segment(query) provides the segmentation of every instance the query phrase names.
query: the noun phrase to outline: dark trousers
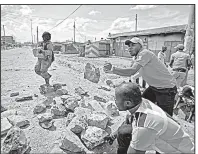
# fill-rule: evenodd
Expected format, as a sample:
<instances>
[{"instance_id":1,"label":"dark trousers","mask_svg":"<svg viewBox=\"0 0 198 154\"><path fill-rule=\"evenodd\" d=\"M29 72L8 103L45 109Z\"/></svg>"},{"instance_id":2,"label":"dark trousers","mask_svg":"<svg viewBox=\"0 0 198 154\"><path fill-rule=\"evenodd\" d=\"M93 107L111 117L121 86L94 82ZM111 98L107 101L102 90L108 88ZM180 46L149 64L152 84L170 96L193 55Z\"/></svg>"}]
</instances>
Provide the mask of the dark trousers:
<instances>
[{"instance_id":1,"label":"dark trousers","mask_svg":"<svg viewBox=\"0 0 198 154\"><path fill-rule=\"evenodd\" d=\"M149 86L143 93L142 97L149 100L154 103L157 103L157 105L171 116L173 115L174 102L176 93L177 93L177 89L176 87L172 88L161 89L157 89L154 87Z\"/></svg>"}]
</instances>

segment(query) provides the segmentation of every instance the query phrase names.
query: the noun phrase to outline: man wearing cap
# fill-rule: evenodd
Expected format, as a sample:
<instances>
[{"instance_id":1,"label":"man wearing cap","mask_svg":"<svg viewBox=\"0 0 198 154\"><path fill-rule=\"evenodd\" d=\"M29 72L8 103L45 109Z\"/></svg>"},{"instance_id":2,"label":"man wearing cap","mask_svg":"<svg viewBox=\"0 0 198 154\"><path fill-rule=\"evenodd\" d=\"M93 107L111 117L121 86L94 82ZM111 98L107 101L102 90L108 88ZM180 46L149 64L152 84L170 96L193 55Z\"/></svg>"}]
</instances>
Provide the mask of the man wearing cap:
<instances>
[{"instance_id":1,"label":"man wearing cap","mask_svg":"<svg viewBox=\"0 0 198 154\"><path fill-rule=\"evenodd\" d=\"M176 79L177 83L177 88L182 87L186 84L186 80L185 80L187 73L188 69L190 69L191 64L190 59L190 55L186 53L184 53L184 46L183 44L179 44L175 47L177 51L171 55L170 66L171 67L173 71L173 75Z\"/></svg>"},{"instance_id":2,"label":"man wearing cap","mask_svg":"<svg viewBox=\"0 0 198 154\"><path fill-rule=\"evenodd\" d=\"M149 100L154 103L155 103L165 111L172 116L173 115L174 99L177 92L176 84L176 80L175 79L170 73L167 68L158 58L153 52L146 49L143 49L143 41L139 38L135 37L130 40L128 40L124 43L129 47L129 51L131 55L131 56L135 56L135 61L132 67L128 68L122 68L112 67L111 63L106 63L104 67L104 71L107 73L111 73L123 76L127 76L129 77L137 72L139 72L143 78L149 86L143 93L143 97Z\"/></svg>"},{"instance_id":3,"label":"man wearing cap","mask_svg":"<svg viewBox=\"0 0 198 154\"><path fill-rule=\"evenodd\" d=\"M162 52L161 50L158 54L158 57L161 62L166 65L165 61L166 57L165 50L166 52L167 48L166 46L162 46Z\"/></svg>"}]
</instances>

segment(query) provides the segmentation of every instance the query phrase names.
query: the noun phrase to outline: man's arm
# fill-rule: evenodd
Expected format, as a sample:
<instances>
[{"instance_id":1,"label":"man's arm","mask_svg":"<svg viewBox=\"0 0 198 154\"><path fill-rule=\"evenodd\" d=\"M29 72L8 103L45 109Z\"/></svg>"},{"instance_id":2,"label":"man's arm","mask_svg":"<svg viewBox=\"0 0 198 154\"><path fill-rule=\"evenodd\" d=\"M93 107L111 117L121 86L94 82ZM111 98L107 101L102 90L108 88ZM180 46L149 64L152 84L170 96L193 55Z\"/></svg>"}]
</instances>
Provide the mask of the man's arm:
<instances>
[{"instance_id":1,"label":"man's arm","mask_svg":"<svg viewBox=\"0 0 198 154\"><path fill-rule=\"evenodd\" d=\"M134 75L138 70L139 72L139 70L142 66L136 63L130 68L118 68L114 67L113 70L113 74L116 74L117 75L131 77L129 76Z\"/></svg>"}]
</instances>

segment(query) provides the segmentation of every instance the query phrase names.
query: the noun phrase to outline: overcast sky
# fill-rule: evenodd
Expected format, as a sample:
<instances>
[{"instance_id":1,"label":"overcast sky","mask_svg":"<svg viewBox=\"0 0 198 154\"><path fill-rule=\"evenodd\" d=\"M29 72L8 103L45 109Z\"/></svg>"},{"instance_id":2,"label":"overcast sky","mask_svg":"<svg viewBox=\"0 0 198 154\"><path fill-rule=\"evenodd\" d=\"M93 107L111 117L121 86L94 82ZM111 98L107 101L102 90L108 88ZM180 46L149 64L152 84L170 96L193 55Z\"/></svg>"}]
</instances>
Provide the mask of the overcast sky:
<instances>
[{"instance_id":1,"label":"overcast sky","mask_svg":"<svg viewBox=\"0 0 198 154\"><path fill-rule=\"evenodd\" d=\"M135 31L135 14L139 15L138 16L138 30L160 27L187 24L190 7L189 5L82 5L77 11L61 24L50 31L52 35L52 41L58 41L73 40L73 25L75 19L76 25L76 41L94 40L95 37L98 41L101 37L106 38L108 35L108 33L114 33L131 31ZM32 18L33 34L36 35L36 27L39 26L39 39L41 42L41 36L44 31L47 31L52 28L59 23L77 8L80 5L1 5L1 35L3 35L2 25L6 25L5 26L6 35L13 35L17 41L25 42L23 41L31 41L31 23L30 21Z\"/></svg>"}]
</instances>

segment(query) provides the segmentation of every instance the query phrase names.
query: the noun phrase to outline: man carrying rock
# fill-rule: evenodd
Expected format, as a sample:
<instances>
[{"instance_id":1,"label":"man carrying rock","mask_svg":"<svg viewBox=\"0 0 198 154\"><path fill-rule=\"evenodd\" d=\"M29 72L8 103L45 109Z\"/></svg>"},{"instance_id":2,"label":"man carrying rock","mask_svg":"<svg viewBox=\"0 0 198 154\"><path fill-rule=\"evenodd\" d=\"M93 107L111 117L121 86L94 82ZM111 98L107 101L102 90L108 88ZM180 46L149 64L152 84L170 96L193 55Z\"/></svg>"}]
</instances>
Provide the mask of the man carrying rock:
<instances>
[{"instance_id":1,"label":"man carrying rock","mask_svg":"<svg viewBox=\"0 0 198 154\"><path fill-rule=\"evenodd\" d=\"M147 151L154 150L158 153L194 153L194 144L191 140L190 137L172 117L164 112L161 108L146 99L142 98L140 88L134 83L124 83L117 87L115 91L116 105L120 111L128 111L129 113L126 124L123 124L118 130L118 131L109 136L104 139L112 144L116 137L118 142L118 147L117 154L124 154L128 153L132 154L134 153L143 154Z\"/></svg>"},{"instance_id":2,"label":"man carrying rock","mask_svg":"<svg viewBox=\"0 0 198 154\"><path fill-rule=\"evenodd\" d=\"M39 75L45 79L46 85L49 85L49 80L51 76L47 71L48 71L48 69L51 65L54 60L53 46L51 40L50 42L51 38L51 34L48 32L44 32L42 36L43 40L43 45L42 49L40 49L39 53L42 53L44 58L38 58L38 60L35 66L35 72Z\"/></svg>"},{"instance_id":3,"label":"man carrying rock","mask_svg":"<svg viewBox=\"0 0 198 154\"><path fill-rule=\"evenodd\" d=\"M143 97L153 102L153 103L157 102L157 105L163 109L165 111L172 116L173 115L174 99L177 91L175 78L171 75L166 66L162 63L160 61L157 57L153 52L146 49L143 49L143 41L139 38L135 37L130 40L125 41L125 45L128 45L131 56L135 56L135 61L132 67L130 68L122 68L112 67L111 63L107 63L104 67L104 71L107 73L111 73L123 76L127 76L129 77L132 75L136 74L136 72L139 72L142 77L146 82L149 86L143 93Z\"/></svg>"}]
</instances>

